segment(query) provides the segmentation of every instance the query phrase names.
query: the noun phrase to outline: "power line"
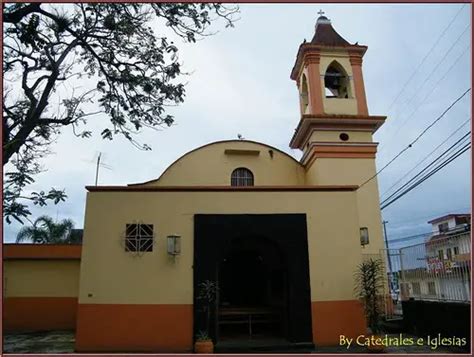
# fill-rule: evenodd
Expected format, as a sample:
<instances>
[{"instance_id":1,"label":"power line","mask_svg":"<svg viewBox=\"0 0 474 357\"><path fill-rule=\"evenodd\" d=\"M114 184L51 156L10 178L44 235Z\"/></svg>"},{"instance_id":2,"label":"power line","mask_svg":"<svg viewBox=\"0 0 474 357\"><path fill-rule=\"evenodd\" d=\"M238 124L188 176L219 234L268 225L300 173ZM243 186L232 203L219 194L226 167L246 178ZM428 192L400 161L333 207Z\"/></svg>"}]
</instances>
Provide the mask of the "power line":
<instances>
[{"instance_id":1,"label":"power line","mask_svg":"<svg viewBox=\"0 0 474 357\"><path fill-rule=\"evenodd\" d=\"M425 79L421 86L418 87L415 91L415 93L418 93L424 86L432 76L441 64L463 36L469 28L471 24L468 24L464 30L458 37L452 45L446 52L442 58L440 59L436 65L428 75ZM413 95L415 96L410 96L402 105L405 107L412 102L411 101L417 96Z\"/></svg>"},{"instance_id":2,"label":"power line","mask_svg":"<svg viewBox=\"0 0 474 357\"><path fill-rule=\"evenodd\" d=\"M394 196L415 180L426 172L432 167L444 156L450 151L453 151L454 147L458 145L463 141L467 138L466 137L470 135L470 132L469 132L452 146L444 152L429 164L416 175L408 181L388 197L382 201L382 204Z\"/></svg>"},{"instance_id":3,"label":"power line","mask_svg":"<svg viewBox=\"0 0 474 357\"><path fill-rule=\"evenodd\" d=\"M438 216L440 216L448 214L455 212L459 212L470 209L472 207L470 206L464 206L462 207L458 207L454 209L439 211L429 214L424 214L423 216L417 215L419 216L412 217L410 217L414 219L406 220L394 220L396 221L390 220L391 223L402 223L394 226L396 227L402 227L404 223L408 223L419 222L422 220L429 219Z\"/></svg>"},{"instance_id":4,"label":"power line","mask_svg":"<svg viewBox=\"0 0 474 357\"><path fill-rule=\"evenodd\" d=\"M401 242L409 240L418 239L422 237L428 236L434 233L431 230L430 232L424 233L419 234L405 237L392 239L388 240L389 243L394 243Z\"/></svg>"},{"instance_id":5,"label":"power line","mask_svg":"<svg viewBox=\"0 0 474 357\"><path fill-rule=\"evenodd\" d=\"M436 147L420 161L410 170L396 182L383 193L382 192L381 197L383 196L399 183L399 182L407 176L416 168L424 162L429 157L440 147L443 145L453 136L465 125L470 122L470 118L469 118L463 123L452 133L441 143Z\"/></svg>"},{"instance_id":6,"label":"power line","mask_svg":"<svg viewBox=\"0 0 474 357\"><path fill-rule=\"evenodd\" d=\"M465 92L452 103L448 107L442 114L438 117L415 138L407 147L402 150L392 159L384 166L371 177L360 185L359 188L360 188L372 180L399 157L406 151L412 147L423 135L441 119L442 119L447 112L458 102L472 89L468 88Z\"/></svg>"},{"instance_id":7,"label":"power line","mask_svg":"<svg viewBox=\"0 0 474 357\"><path fill-rule=\"evenodd\" d=\"M416 93L422 89L434 73L452 50L457 44L461 38L466 32L469 28L471 24L468 24L462 33L458 37L451 47L448 49L444 55L438 62L431 72L425 79L421 86L416 89L415 92ZM423 100L399 127L391 137L392 138L396 137L396 136L400 130L408 121L418 110L424 102L434 91L441 80L439 80L429 93ZM405 108L407 108L409 103L417 96L413 95L408 100L403 103ZM454 63L458 62L470 46L470 44L457 59ZM443 78L449 73L454 66L453 64L443 76ZM386 141L383 148L385 148L391 141Z\"/></svg>"},{"instance_id":8,"label":"power line","mask_svg":"<svg viewBox=\"0 0 474 357\"><path fill-rule=\"evenodd\" d=\"M471 145L472 144L468 143L451 156L437 167L427 174L422 178L415 183L390 201L384 204L385 201L380 204L382 204L381 209L382 210L390 205L418 186L436 173L447 165L453 161L465 152L470 149Z\"/></svg>"},{"instance_id":9,"label":"power line","mask_svg":"<svg viewBox=\"0 0 474 357\"><path fill-rule=\"evenodd\" d=\"M471 90L471 88L468 88L465 92L448 107L441 115L420 133L417 137L409 146L410 147L415 143L432 127L442 118L445 114Z\"/></svg>"},{"instance_id":10,"label":"power line","mask_svg":"<svg viewBox=\"0 0 474 357\"><path fill-rule=\"evenodd\" d=\"M458 57L455 62L453 62L449 69L445 72L443 76L431 87L431 91L427 93L427 94L423 99L418 105L410 114L406 119L399 127L396 131L392 138L396 136L396 135L400 130L414 115L422 106L433 92L436 90L440 82L442 82L451 71L469 49L471 48L470 43ZM383 146L379 151L379 152L383 152L386 148L387 146L390 142L390 140L387 141L389 142L385 142L382 146Z\"/></svg>"},{"instance_id":11,"label":"power line","mask_svg":"<svg viewBox=\"0 0 474 357\"><path fill-rule=\"evenodd\" d=\"M412 74L402 88L388 108L388 112L391 109L394 104L398 99L405 89L410 81L414 78L415 75L421 67L431 53L437 45L441 39L454 22L466 5L464 4L452 19L448 25L443 31L425 56Z\"/></svg>"},{"instance_id":12,"label":"power line","mask_svg":"<svg viewBox=\"0 0 474 357\"><path fill-rule=\"evenodd\" d=\"M382 204L394 196L415 180L426 172L445 156L445 155L454 150L456 146L457 146L470 136L471 132L472 131L468 131L464 136L459 139L451 146L435 159L429 163L426 167L419 171L419 173L413 177L388 197L382 201Z\"/></svg>"},{"instance_id":13,"label":"power line","mask_svg":"<svg viewBox=\"0 0 474 357\"><path fill-rule=\"evenodd\" d=\"M433 235L433 231L429 231L431 232L422 233L414 235L403 237L392 239L388 240L389 243L394 243L406 241L415 239L419 239L419 238L428 236ZM459 230L459 228L452 228L443 233L447 234L452 233Z\"/></svg>"},{"instance_id":14,"label":"power line","mask_svg":"<svg viewBox=\"0 0 474 357\"><path fill-rule=\"evenodd\" d=\"M385 202L389 200L393 195L388 198L381 203L381 209L385 208L397 200L402 197L413 189L432 176L437 172L453 161L461 155L471 147L471 143L467 143L467 144L457 151L431 171L423 177L417 181L411 186L390 201L386 203Z\"/></svg>"},{"instance_id":15,"label":"power line","mask_svg":"<svg viewBox=\"0 0 474 357\"><path fill-rule=\"evenodd\" d=\"M417 163L404 175L382 194L381 197L385 195L388 192L407 176L415 169L418 167L439 148L443 145L452 137L464 126L469 122L471 118L469 118L464 122L452 133L442 142L437 146L428 154L420 161Z\"/></svg>"}]
</instances>

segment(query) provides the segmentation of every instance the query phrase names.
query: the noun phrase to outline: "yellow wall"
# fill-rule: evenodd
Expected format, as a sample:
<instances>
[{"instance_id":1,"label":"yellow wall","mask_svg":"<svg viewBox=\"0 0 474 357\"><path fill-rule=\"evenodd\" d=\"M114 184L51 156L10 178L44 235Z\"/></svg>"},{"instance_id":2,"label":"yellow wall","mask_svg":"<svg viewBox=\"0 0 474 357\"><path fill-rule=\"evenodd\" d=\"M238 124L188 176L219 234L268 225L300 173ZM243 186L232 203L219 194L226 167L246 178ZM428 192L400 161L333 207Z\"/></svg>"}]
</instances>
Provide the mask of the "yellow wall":
<instances>
[{"instance_id":1,"label":"yellow wall","mask_svg":"<svg viewBox=\"0 0 474 357\"><path fill-rule=\"evenodd\" d=\"M324 112L327 114L336 114L353 115L357 115L357 103L356 99L332 98L323 98L324 108Z\"/></svg>"},{"instance_id":2,"label":"yellow wall","mask_svg":"<svg viewBox=\"0 0 474 357\"><path fill-rule=\"evenodd\" d=\"M8 259L3 261L4 275L4 294L2 323L5 330L22 332L27 331L74 330L76 325L77 304L79 292L79 281L80 259L61 260L49 259ZM40 246L33 249L40 248L50 248L46 246Z\"/></svg>"},{"instance_id":3,"label":"yellow wall","mask_svg":"<svg viewBox=\"0 0 474 357\"><path fill-rule=\"evenodd\" d=\"M296 160L272 147L253 142L236 140L236 141L214 143L190 152L168 167L160 178L147 184L152 185L173 186L192 185L229 186L232 171L239 167L245 167L253 171L255 185L296 185L304 183L304 169ZM224 154L225 149L250 150L259 150L259 156L249 155ZM273 159L268 151L273 150Z\"/></svg>"},{"instance_id":4,"label":"yellow wall","mask_svg":"<svg viewBox=\"0 0 474 357\"><path fill-rule=\"evenodd\" d=\"M15 297L77 297L79 290L79 272L80 260L4 260L4 295L6 298Z\"/></svg>"},{"instance_id":5,"label":"yellow wall","mask_svg":"<svg viewBox=\"0 0 474 357\"><path fill-rule=\"evenodd\" d=\"M339 142L344 143L339 137L340 133L345 133L349 135L349 140L345 142L372 142L372 134L369 132L353 131L342 130L338 131L313 131L308 141L309 142L320 141L335 142Z\"/></svg>"},{"instance_id":6,"label":"yellow wall","mask_svg":"<svg viewBox=\"0 0 474 357\"><path fill-rule=\"evenodd\" d=\"M354 192L89 192L87 202L80 283L79 304L193 304L193 215L197 213L205 214L272 213L307 213L308 237L310 264L311 300L353 300L353 271L361 259L359 240L359 228L356 197ZM124 251L123 242L125 224L139 221L155 225L155 244L153 252L138 256ZM166 236L175 232L182 236L182 254L174 260L166 253ZM114 212L105 216L103 212Z\"/></svg>"},{"instance_id":7,"label":"yellow wall","mask_svg":"<svg viewBox=\"0 0 474 357\"><path fill-rule=\"evenodd\" d=\"M309 169L306 176L308 184L323 185L360 185L376 173L375 159L353 158L318 158ZM375 178L357 190L357 202L359 222L360 227L368 227L370 244L362 248L364 254L377 254L384 246L382 233L381 218L377 178Z\"/></svg>"}]
</instances>

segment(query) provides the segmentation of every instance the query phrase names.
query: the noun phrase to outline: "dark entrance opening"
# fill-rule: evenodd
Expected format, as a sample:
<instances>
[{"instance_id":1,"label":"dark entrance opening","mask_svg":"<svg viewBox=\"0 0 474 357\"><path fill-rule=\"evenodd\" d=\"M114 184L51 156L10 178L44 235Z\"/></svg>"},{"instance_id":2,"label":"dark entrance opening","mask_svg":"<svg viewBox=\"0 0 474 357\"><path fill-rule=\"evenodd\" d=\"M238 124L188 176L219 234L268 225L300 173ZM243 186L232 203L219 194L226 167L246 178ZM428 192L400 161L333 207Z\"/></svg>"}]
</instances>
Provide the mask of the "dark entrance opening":
<instances>
[{"instance_id":1,"label":"dark entrance opening","mask_svg":"<svg viewBox=\"0 0 474 357\"><path fill-rule=\"evenodd\" d=\"M263 237L237 237L231 243L219 264L218 271L218 282L219 290L217 304L217 335L220 341L240 339L273 339L286 337L287 297L286 265L276 243Z\"/></svg>"},{"instance_id":2,"label":"dark entrance opening","mask_svg":"<svg viewBox=\"0 0 474 357\"><path fill-rule=\"evenodd\" d=\"M227 340L239 341L243 345L250 341L257 341L261 338L281 340L289 344L312 343L311 312L307 235L305 214L258 214L254 215L194 215L194 328L195 336L207 328L209 320L209 333L217 347ZM219 291L209 310L199 296L199 286L204 282L215 282L219 287Z\"/></svg>"}]
</instances>

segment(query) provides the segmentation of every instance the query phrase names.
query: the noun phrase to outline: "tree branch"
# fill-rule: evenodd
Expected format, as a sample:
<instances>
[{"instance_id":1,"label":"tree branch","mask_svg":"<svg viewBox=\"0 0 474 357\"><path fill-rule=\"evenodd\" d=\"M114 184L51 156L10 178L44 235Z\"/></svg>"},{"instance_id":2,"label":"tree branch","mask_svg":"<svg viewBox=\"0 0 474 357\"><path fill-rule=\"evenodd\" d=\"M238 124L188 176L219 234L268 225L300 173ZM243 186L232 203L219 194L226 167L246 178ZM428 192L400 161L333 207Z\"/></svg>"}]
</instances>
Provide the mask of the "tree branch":
<instances>
[{"instance_id":1,"label":"tree branch","mask_svg":"<svg viewBox=\"0 0 474 357\"><path fill-rule=\"evenodd\" d=\"M41 3L32 3L30 4L20 8L17 10L10 12L4 12L3 15L3 22L6 23L17 23L19 22L25 17L32 13L36 12L41 9L40 8Z\"/></svg>"}]
</instances>

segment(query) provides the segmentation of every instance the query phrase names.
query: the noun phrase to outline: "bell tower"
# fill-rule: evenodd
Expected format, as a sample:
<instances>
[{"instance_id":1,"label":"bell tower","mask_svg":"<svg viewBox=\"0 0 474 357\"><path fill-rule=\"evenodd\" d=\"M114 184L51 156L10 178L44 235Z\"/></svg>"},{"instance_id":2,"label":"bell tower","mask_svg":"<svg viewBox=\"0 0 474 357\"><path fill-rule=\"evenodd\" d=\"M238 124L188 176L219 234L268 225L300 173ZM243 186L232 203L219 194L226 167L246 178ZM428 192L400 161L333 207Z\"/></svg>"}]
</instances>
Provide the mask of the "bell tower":
<instances>
[{"instance_id":1,"label":"bell tower","mask_svg":"<svg viewBox=\"0 0 474 357\"><path fill-rule=\"evenodd\" d=\"M370 245L364 246L364 252L377 251L383 247L378 187L376 178L363 183L376 174L375 157L378 143L373 142L373 134L384 122L387 117L369 115L362 71L363 58L367 50L367 46L350 43L337 33L328 18L319 12L314 35L310 42L305 41L300 45L290 77L296 81L300 99L300 119L290 143L290 148L303 150L301 161L306 170L306 185L350 185L359 187L356 191L359 213L359 223L361 228L368 228Z\"/></svg>"},{"instance_id":2,"label":"bell tower","mask_svg":"<svg viewBox=\"0 0 474 357\"><path fill-rule=\"evenodd\" d=\"M308 168L316 158L338 153L361 157L375 158L376 144L372 142L372 135L383 123L386 117L378 116L369 116L362 71L363 56L367 50L367 46L357 44L351 44L338 34L333 28L330 20L320 12L321 16L317 20L315 27L315 32L311 42L305 42L300 45L295 63L291 73L291 79L295 80L299 91L301 119L290 144L290 148L300 148L304 153L302 163Z\"/></svg>"},{"instance_id":3,"label":"bell tower","mask_svg":"<svg viewBox=\"0 0 474 357\"><path fill-rule=\"evenodd\" d=\"M300 47L295 65L291 74L291 79L296 80L300 96L302 114L335 114L368 115L367 105L361 67L363 58L368 46L351 45L334 30L329 19L321 15L316 22L314 37L310 43L304 42Z\"/></svg>"}]
</instances>

